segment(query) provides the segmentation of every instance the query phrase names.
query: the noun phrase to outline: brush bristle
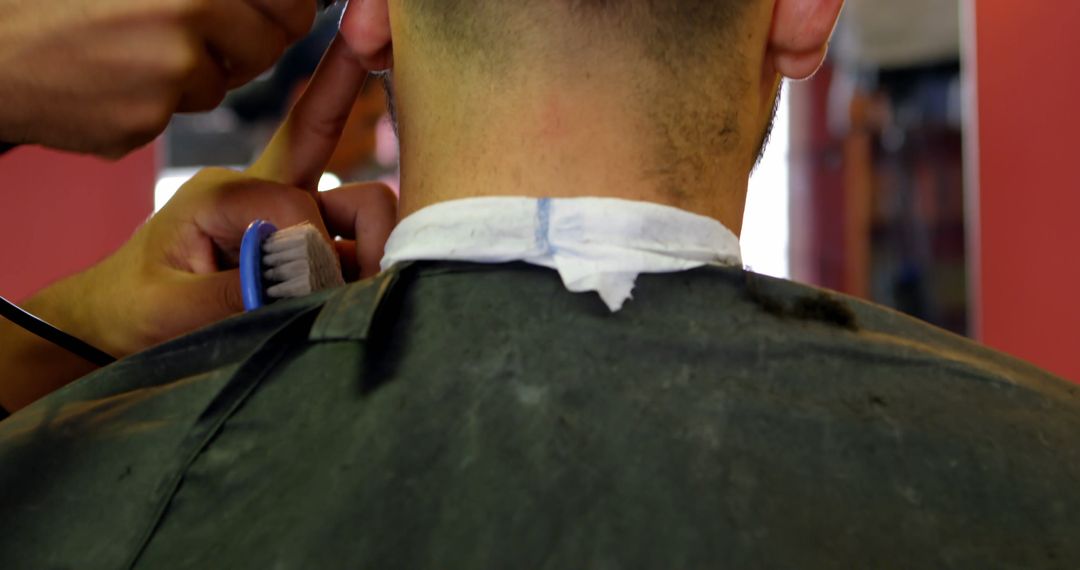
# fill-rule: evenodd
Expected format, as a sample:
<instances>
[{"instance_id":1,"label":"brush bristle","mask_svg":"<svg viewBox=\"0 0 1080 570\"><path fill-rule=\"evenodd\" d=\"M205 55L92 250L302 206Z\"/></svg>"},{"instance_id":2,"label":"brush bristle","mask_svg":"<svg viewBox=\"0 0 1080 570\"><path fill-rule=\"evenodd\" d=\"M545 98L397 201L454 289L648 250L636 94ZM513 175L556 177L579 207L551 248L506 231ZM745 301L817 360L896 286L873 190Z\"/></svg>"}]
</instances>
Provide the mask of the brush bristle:
<instances>
[{"instance_id":1,"label":"brush bristle","mask_svg":"<svg viewBox=\"0 0 1080 570\"><path fill-rule=\"evenodd\" d=\"M343 285L344 283L338 258L333 248L316 228L308 222L278 231L268 238L263 245L264 256L263 263L267 267L264 276L272 285L267 288L267 296L274 298L290 298L301 297L322 290Z\"/></svg>"}]
</instances>

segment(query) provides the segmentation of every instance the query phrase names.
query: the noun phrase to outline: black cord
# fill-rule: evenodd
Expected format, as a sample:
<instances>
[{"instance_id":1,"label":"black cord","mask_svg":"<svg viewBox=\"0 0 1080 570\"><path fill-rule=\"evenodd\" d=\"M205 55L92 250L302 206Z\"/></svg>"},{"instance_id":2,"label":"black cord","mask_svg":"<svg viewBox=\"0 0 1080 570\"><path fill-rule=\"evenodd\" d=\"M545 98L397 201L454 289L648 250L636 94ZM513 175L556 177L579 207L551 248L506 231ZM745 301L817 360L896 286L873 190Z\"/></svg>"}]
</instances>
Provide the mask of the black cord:
<instances>
[{"instance_id":1,"label":"black cord","mask_svg":"<svg viewBox=\"0 0 1080 570\"><path fill-rule=\"evenodd\" d=\"M114 357L83 341L62 331L18 307L18 306L0 296L0 316L43 339L72 353L98 366L106 366L116 361Z\"/></svg>"}]
</instances>

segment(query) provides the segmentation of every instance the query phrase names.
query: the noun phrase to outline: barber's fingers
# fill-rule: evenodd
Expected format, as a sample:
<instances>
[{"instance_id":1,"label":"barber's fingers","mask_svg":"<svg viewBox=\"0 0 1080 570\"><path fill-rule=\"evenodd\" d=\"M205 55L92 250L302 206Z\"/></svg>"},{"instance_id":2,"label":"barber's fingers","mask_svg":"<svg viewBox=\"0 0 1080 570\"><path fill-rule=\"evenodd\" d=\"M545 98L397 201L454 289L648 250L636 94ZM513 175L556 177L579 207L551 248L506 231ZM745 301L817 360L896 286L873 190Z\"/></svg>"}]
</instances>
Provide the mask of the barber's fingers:
<instances>
[{"instance_id":1,"label":"barber's fingers","mask_svg":"<svg viewBox=\"0 0 1080 570\"><path fill-rule=\"evenodd\" d=\"M149 321L137 344L124 352L129 352L166 341L177 336L218 321L243 311L242 287L239 270L234 269L204 274L196 274L176 269L167 268L154 273L153 280L136 292L136 296L143 296L133 302L133 310L148 307L158 307L149 317Z\"/></svg>"},{"instance_id":2,"label":"barber's fingers","mask_svg":"<svg viewBox=\"0 0 1080 570\"><path fill-rule=\"evenodd\" d=\"M193 64L185 78L177 108L181 112L191 112L206 111L217 107L225 97L228 87L228 73L219 58L212 54L209 48L199 40L195 38L188 37L189 46L188 53L193 60Z\"/></svg>"},{"instance_id":3,"label":"barber's fingers","mask_svg":"<svg viewBox=\"0 0 1080 570\"><path fill-rule=\"evenodd\" d=\"M204 235L210 238L229 263L236 261L244 231L254 219L268 220L278 227L283 228L306 222L311 223L329 239L316 199L311 193L283 184L251 178L239 173L223 169L205 169L185 185L181 192L177 194L178 204L168 206L161 213L189 221Z\"/></svg>"},{"instance_id":4,"label":"barber's fingers","mask_svg":"<svg viewBox=\"0 0 1080 570\"><path fill-rule=\"evenodd\" d=\"M318 198L321 204L327 227L334 235L348 239L356 239L362 237L388 236L396 224L397 206L397 198L391 187L379 182L350 184L333 190L318 193Z\"/></svg>"},{"instance_id":5,"label":"barber's fingers","mask_svg":"<svg viewBox=\"0 0 1080 570\"><path fill-rule=\"evenodd\" d=\"M368 73L339 36L334 39L305 91L274 136L268 146L248 171L253 176L314 191L321 176L340 139L354 102L364 86Z\"/></svg>"},{"instance_id":6,"label":"barber's fingers","mask_svg":"<svg viewBox=\"0 0 1080 570\"><path fill-rule=\"evenodd\" d=\"M353 240L338 239L333 242L334 247L339 258L343 276L347 283L354 282L374 274L363 274L359 263L359 257L357 253L357 243Z\"/></svg>"},{"instance_id":7,"label":"barber's fingers","mask_svg":"<svg viewBox=\"0 0 1080 570\"><path fill-rule=\"evenodd\" d=\"M177 296L185 297L182 304L176 306L188 307L192 313L189 317L193 322L184 329L193 329L207 322L213 322L227 316L242 312L244 308L241 280L238 268L204 275L185 275L177 276L178 283Z\"/></svg>"},{"instance_id":8,"label":"barber's fingers","mask_svg":"<svg viewBox=\"0 0 1080 570\"><path fill-rule=\"evenodd\" d=\"M351 185L319 194L324 219L331 234L355 243L355 255L361 276L366 277L378 273L386 242L397 222L397 197L389 187L380 183L365 183ZM339 247L347 248L347 244Z\"/></svg>"},{"instance_id":9,"label":"barber's fingers","mask_svg":"<svg viewBox=\"0 0 1080 570\"><path fill-rule=\"evenodd\" d=\"M225 68L228 74L228 87L233 88L248 82L270 67L283 53L292 38L288 30L269 16L252 2L247 0L227 0L214 2L214 9L206 11L199 22L200 30L209 48Z\"/></svg>"},{"instance_id":10,"label":"barber's fingers","mask_svg":"<svg viewBox=\"0 0 1080 570\"><path fill-rule=\"evenodd\" d=\"M377 71L388 69L392 66L392 42L388 3L384 0L351 0L345 10L340 23L340 35L347 41L352 49L370 70Z\"/></svg>"}]
</instances>

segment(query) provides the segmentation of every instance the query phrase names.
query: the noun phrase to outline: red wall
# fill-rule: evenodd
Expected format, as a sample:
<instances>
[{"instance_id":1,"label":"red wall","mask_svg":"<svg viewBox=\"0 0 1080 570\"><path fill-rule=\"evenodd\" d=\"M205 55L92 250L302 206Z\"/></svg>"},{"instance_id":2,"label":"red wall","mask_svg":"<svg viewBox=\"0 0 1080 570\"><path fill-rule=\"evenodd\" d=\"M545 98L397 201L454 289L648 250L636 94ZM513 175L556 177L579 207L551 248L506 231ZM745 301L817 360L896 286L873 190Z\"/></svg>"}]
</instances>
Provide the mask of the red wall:
<instances>
[{"instance_id":1,"label":"red wall","mask_svg":"<svg viewBox=\"0 0 1080 570\"><path fill-rule=\"evenodd\" d=\"M154 183L156 178L156 151L153 145L115 163L32 148L20 148L0 156L0 295L19 302L47 284L91 265L121 245L152 212Z\"/></svg>"},{"instance_id":2,"label":"red wall","mask_svg":"<svg viewBox=\"0 0 1080 570\"><path fill-rule=\"evenodd\" d=\"M977 129L978 181L973 191L976 259L976 329L982 341L1071 379L1080 381L1080 141L1080 0L968 0L975 11L978 117Z\"/></svg>"}]
</instances>

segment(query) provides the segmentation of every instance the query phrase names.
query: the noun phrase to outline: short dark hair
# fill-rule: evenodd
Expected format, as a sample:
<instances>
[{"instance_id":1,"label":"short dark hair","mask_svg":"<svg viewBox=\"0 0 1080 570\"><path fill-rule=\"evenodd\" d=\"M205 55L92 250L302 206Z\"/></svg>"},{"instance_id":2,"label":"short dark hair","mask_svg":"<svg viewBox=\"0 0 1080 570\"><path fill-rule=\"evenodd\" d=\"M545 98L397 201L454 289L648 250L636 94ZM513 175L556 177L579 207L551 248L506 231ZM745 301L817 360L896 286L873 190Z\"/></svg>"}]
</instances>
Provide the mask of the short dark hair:
<instances>
[{"instance_id":1,"label":"short dark hair","mask_svg":"<svg viewBox=\"0 0 1080 570\"><path fill-rule=\"evenodd\" d=\"M528 16L545 10L562 9L586 31L620 35L639 41L646 54L661 60L668 59L678 50L681 57L715 53L714 49L678 49L682 47L706 47L720 49L736 28L741 16L748 6L760 0L554 0L537 2L528 0L403 0L418 33L429 43L436 42L440 51L456 56L484 59L503 57L513 46L522 21L536 21Z\"/></svg>"}]
</instances>

